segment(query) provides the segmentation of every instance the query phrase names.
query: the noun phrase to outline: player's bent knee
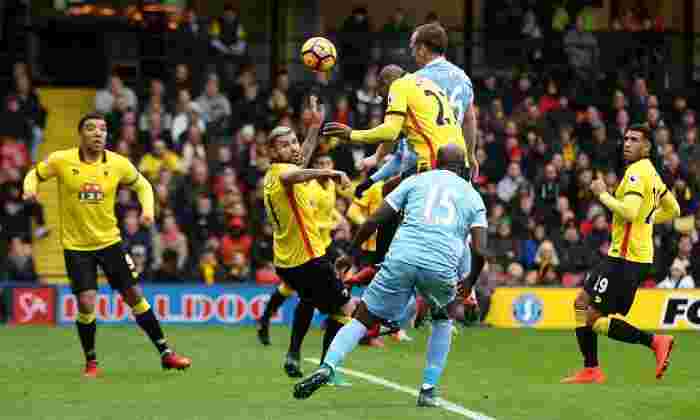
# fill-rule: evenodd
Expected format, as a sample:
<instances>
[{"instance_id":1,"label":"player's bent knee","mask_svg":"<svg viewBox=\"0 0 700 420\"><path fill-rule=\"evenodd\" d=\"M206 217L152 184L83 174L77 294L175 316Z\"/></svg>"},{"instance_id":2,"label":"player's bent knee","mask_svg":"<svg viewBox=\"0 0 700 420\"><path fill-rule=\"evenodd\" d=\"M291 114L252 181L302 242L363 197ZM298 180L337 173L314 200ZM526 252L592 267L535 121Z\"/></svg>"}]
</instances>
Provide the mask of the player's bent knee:
<instances>
[{"instance_id":1,"label":"player's bent knee","mask_svg":"<svg viewBox=\"0 0 700 420\"><path fill-rule=\"evenodd\" d=\"M132 308L145 298L143 298L143 294L138 286L134 285L126 288L120 291L126 303Z\"/></svg>"},{"instance_id":2,"label":"player's bent knee","mask_svg":"<svg viewBox=\"0 0 700 420\"><path fill-rule=\"evenodd\" d=\"M379 322L379 318L371 314L364 301L361 301L357 308L355 312L354 319L356 319L364 325L368 329L373 328L376 323Z\"/></svg>"},{"instance_id":3,"label":"player's bent knee","mask_svg":"<svg viewBox=\"0 0 700 420\"><path fill-rule=\"evenodd\" d=\"M78 309L80 313L95 313L96 294L96 290L87 290L79 293L77 297L78 303Z\"/></svg>"},{"instance_id":4,"label":"player's bent knee","mask_svg":"<svg viewBox=\"0 0 700 420\"><path fill-rule=\"evenodd\" d=\"M607 336L609 332L610 326L610 321L611 321L609 317L601 317L603 316L597 318L593 323L592 328L596 334L601 335Z\"/></svg>"}]
</instances>

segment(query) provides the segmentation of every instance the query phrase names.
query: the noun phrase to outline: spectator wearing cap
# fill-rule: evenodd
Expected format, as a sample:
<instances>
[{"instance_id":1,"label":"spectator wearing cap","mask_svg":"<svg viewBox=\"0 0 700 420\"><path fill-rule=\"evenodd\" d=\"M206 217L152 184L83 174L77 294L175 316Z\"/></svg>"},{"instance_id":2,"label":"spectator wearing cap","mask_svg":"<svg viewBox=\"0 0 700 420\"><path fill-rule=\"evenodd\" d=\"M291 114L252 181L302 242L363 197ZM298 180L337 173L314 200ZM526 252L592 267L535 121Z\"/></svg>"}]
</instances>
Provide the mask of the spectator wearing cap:
<instances>
[{"instance_id":1,"label":"spectator wearing cap","mask_svg":"<svg viewBox=\"0 0 700 420\"><path fill-rule=\"evenodd\" d=\"M249 260L254 238L247 232L247 222L245 217L241 216L233 216L228 223L228 227L221 240L221 244L219 249L221 261L226 267L231 267L234 263L234 258L236 253L242 253L246 260Z\"/></svg>"}]
</instances>

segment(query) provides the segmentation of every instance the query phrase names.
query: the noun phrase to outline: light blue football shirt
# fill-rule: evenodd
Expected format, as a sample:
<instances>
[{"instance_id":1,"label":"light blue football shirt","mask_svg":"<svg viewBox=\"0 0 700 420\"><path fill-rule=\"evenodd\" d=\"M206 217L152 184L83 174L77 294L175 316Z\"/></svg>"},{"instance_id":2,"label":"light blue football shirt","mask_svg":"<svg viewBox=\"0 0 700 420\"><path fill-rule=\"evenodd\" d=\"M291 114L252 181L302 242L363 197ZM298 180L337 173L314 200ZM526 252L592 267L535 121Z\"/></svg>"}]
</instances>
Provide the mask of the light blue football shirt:
<instances>
[{"instance_id":1,"label":"light blue football shirt","mask_svg":"<svg viewBox=\"0 0 700 420\"><path fill-rule=\"evenodd\" d=\"M434 60L416 72L415 74L428 78L435 83L446 92L450 103L461 125L462 124L466 109L473 103L474 97L474 92L471 80L461 68L448 61L443 57Z\"/></svg>"},{"instance_id":2,"label":"light blue football shirt","mask_svg":"<svg viewBox=\"0 0 700 420\"><path fill-rule=\"evenodd\" d=\"M443 170L433 170L407 178L385 200L396 211L404 210L404 219L392 242L386 259L424 268L437 272L446 273L454 279L466 268L463 260L467 253L465 241L472 227L487 227L486 209L482 198L472 185L451 171Z\"/></svg>"}]
</instances>

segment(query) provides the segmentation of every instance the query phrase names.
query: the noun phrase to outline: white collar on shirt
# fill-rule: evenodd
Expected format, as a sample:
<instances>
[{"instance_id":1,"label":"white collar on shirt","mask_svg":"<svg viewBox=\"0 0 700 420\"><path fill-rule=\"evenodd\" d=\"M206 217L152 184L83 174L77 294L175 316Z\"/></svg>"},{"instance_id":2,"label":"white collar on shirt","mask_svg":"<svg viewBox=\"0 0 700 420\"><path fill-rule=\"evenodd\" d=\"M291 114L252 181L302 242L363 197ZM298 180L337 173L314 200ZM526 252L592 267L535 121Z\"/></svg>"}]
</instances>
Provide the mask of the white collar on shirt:
<instances>
[{"instance_id":1,"label":"white collar on shirt","mask_svg":"<svg viewBox=\"0 0 700 420\"><path fill-rule=\"evenodd\" d=\"M446 61L445 57L443 56L439 56L428 63L423 67L427 67L438 63L442 61Z\"/></svg>"}]
</instances>

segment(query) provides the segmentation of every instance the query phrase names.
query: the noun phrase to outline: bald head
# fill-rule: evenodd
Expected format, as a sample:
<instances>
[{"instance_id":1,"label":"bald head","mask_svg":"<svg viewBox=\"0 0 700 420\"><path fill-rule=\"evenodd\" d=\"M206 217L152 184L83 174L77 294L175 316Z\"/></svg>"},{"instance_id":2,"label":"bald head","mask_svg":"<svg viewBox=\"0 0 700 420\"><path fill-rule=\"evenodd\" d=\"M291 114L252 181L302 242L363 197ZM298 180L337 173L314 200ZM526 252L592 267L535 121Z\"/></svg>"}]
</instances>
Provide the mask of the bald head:
<instances>
[{"instance_id":1,"label":"bald head","mask_svg":"<svg viewBox=\"0 0 700 420\"><path fill-rule=\"evenodd\" d=\"M465 167L465 155L464 150L455 144L448 144L443 146L438 150L437 159L437 167L440 169L444 169L459 173L463 171Z\"/></svg>"},{"instance_id":2,"label":"bald head","mask_svg":"<svg viewBox=\"0 0 700 420\"><path fill-rule=\"evenodd\" d=\"M386 96L388 94L389 88L393 82L401 77L406 73L404 69L397 65L392 64L386 66L380 71L379 76L379 90L382 96Z\"/></svg>"},{"instance_id":3,"label":"bald head","mask_svg":"<svg viewBox=\"0 0 700 420\"><path fill-rule=\"evenodd\" d=\"M456 144L451 143L443 146L438 150L437 159L437 166L442 168L442 167L447 165L458 164L463 165L465 161L465 154L464 150Z\"/></svg>"}]
</instances>

